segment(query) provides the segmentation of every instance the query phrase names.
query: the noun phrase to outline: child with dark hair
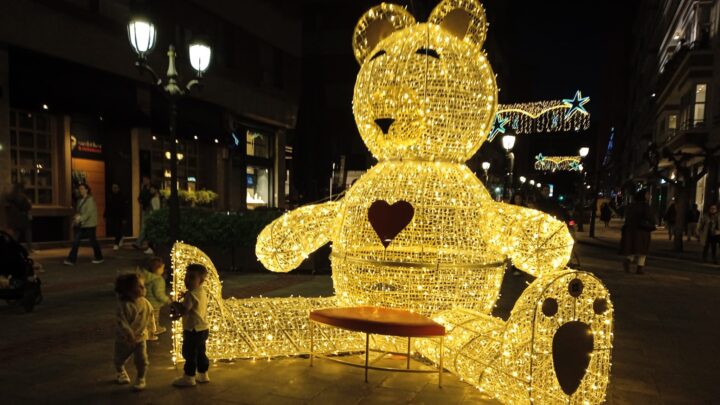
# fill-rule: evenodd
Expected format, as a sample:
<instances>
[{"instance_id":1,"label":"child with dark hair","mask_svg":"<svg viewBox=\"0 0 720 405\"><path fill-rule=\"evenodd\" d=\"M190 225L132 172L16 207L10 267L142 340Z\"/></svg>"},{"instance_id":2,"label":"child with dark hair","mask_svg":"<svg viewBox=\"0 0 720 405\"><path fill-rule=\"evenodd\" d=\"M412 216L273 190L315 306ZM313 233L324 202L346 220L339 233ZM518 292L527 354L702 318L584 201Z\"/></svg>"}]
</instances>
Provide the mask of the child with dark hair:
<instances>
[{"instance_id":1,"label":"child with dark hair","mask_svg":"<svg viewBox=\"0 0 720 405\"><path fill-rule=\"evenodd\" d=\"M180 387L187 387L194 386L198 383L206 383L210 381L208 376L209 360L206 354L206 343L209 331L206 315L208 302L206 293L203 284L207 276L207 270L204 266L197 264L187 265L184 282L187 290L183 295L182 300L171 304L171 309L175 315L182 317L183 327L182 355L185 360L184 375L174 381L173 385Z\"/></svg>"},{"instance_id":2,"label":"child with dark hair","mask_svg":"<svg viewBox=\"0 0 720 405\"><path fill-rule=\"evenodd\" d=\"M161 308L169 303L170 299L166 293L166 284L163 276L165 267L165 264L162 258L156 256L149 259L146 268L142 270L142 275L144 279L146 290L146 297L153 307L154 313L154 318L157 324L155 335L149 337L148 340L158 340L155 336L164 333L167 329L159 325L160 313Z\"/></svg>"},{"instance_id":3,"label":"child with dark hair","mask_svg":"<svg viewBox=\"0 0 720 405\"><path fill-rule=\"evenodd\" d=\"M152 305L144 298L145 288L142 278L136 273L122 274L116 279L115 288L119 300L117 311L116 334L114 357L114 363L117 373L117 383L122 384L130 384L130 379L125 369L125 364L130 356L133 354L137 375L133 389L137 391L142 390L146 387L145 375L149 363L148 359L146 341L149 333L155 333L155 323Z\"/></svg>"}]
</instances>

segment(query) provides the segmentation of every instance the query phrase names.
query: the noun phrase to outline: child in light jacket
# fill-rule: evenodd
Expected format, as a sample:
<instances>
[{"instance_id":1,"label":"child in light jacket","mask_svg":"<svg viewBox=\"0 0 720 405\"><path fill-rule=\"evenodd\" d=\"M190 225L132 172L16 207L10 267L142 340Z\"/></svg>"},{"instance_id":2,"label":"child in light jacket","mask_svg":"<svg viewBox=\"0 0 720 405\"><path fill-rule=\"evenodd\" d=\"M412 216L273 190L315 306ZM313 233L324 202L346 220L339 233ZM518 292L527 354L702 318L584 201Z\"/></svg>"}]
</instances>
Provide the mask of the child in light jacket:
<instances>
[{"instance_id":1,"label":"child in light jacket","mask_svg":"<svg viewBox=\"0 0 720 405\"><path fill-rule=\"evenodd\" d=\"M130 384L130 379L125 369L125 364L131 355L133 356L137 374L133 388L135 390L143 390L146 386L145 374L149 364L146 341L149 335L155 333L155 324L153 307L145 297L145 288L142 278L136 273L119 275L115 284L115 291L118 295L118 301L116 327L116 335L114 355L114 363L117 373L117 383L122 384Z\"/></svg>"},{"instance_id":2,"label":"child in light jacket","mask_svg":"<svg viewBox=\"0 0 720 405\"><path fill-rule=\"evenodd\" d=\"M156 335L162 334L166 331L165 327L160 326L160 312L161 308L169 303L170 299L166 293L166 283L163 276L165 267L163 259L159 257L153 257L148 262L147 268L142 270L142 275L145 283L146 293L146 298L152 305L154 312L154 316L156 323ZM148 340L156 340L156 336L151 336Z\"/></svg>"}]
</instances>

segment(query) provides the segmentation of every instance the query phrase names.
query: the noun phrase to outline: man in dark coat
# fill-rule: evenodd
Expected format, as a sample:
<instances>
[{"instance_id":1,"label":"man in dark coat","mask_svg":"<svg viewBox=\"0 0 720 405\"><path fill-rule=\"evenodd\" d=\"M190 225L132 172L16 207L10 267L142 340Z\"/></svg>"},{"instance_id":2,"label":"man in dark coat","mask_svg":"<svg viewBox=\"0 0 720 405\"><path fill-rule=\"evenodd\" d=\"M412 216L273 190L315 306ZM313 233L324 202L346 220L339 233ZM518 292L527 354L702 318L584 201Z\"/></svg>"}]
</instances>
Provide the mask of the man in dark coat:
<instances>
[{"instance_id":1,"label":"man in dark coat","mask_svg":"<svg viewBox=\"0 0 720 405\"><path fill-rule=\"evenodd\" d=\"M649 249L651 238L651 233L655 228L655 215L649 203L650 195L645 189L636 192L633 202L628 206L625 216L625 222L623 226L620 245L620 254L626 256L623 265L625 272L630 272L630 265L634 263L637 265L636 274L644 274L643 269Z\"/></svg>"},{"instance_id":2,"label":"man in dark coat","mask_svg":"<svg viewBox=\"0 0 720 405\"><path fill-rule=\"evenodd\" d=\"M111 187L111 192L106 202L106 206L104 215L107 222L109 235L114 237L114 250L118 250L122 245L124 223L126 222L126 216L128 205L128 203L123 194L121 193L119 185L117 183L113 183Z\"/></svg>"},{"instance_id":3,"label":"man in dark coat","mask_svg":"<svg viewBox=\"0 0 720 405\"><path fill-rule=\"evenodd\" d=\"M600 213L601 211L600 218L602 222L604 222L606 228L608 227L612 217L612 212L610 207L608 203L603 203L601 206Z\"/></svg>"},{"instance_id":4,"label":"man in dark coat","mask_svg":"<svg viewBox=\"0 0 720 405\"><path fill-rule=\"evenodd\" d=\"M150 190L151 186L151 178L143 175L141 188L138 199L141 207L141 228L137 240L133 243L133 247L137 249L141 249L145 241L145 221L151 210L151 203L152 195Z\"/></svg>"},{"instance_id":5,"label":"man in dark coat","mask_svg":"<svg viewBox=\"0 0 720 405\"><path fill-rule=\"evenodd\" d=\"M677 213L674 201L672 202L668 208L665 214L664 219L668 232L669 240L672 240L675 226Z\"/></svg>"}]
</instances>

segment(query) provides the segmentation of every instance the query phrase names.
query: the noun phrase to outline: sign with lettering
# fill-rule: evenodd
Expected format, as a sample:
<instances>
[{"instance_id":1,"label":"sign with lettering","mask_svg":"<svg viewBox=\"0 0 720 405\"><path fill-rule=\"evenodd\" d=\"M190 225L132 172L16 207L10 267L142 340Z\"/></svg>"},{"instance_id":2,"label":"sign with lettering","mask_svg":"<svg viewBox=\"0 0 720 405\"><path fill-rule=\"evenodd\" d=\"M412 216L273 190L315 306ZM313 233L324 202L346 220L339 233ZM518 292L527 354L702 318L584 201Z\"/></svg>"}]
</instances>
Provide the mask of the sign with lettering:
<instances>
[{"instance_id":1,"label":"sign with lettering","mask_svg":"<svg viewBox=\"0 0 720 405\"><path fill-rule=\"evenodd\" d=\"M100 134L100 126L94 120L83 117L77 117L73 116L71 127L71 134L70 138L71 144L71 153L72 157L82 158L96 160L103 160L103 151L102 138Z\"/></svg>"}]
</instances>

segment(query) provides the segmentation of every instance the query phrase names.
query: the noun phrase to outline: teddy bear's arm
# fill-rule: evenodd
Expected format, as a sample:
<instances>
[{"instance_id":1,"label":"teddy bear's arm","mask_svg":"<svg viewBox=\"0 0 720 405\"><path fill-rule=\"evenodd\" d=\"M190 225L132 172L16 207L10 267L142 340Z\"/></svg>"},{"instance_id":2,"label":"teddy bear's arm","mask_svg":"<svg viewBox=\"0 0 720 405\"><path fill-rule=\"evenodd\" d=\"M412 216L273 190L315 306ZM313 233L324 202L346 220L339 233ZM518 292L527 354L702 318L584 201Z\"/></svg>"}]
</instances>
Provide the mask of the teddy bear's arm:
<instances>
[{"instance_id":1,"label":"teddy bear's arm","mask_svg":"<svg viewBox=\"0 0 720 405\"><path fill-rule=\"evenodd\" d=\"M497 206L496 214L499 226L495 228L498 232L498 238L505 253L510 259L515 267L534 276L538 276L543 273L561 269L567 264L570 258L574 241L565 224L561 221L548 214L532 209L502 203Z\"/></svg>"},{"instance_id":2,"label":"teddy bear's arm","mask_svg":"<svg viewBox=\"0 0 720 405\"><path fill-rule=\"evenodd\" d=\"M314 251L329 242L334 226L334 221L337 217L342 202L329 202L321 204L304 206L289 212L278 218L264 228L257 239L255 252L258 258L267 269L276 272L287 272L296 268Z\"/></svg>"}]
</instances>

